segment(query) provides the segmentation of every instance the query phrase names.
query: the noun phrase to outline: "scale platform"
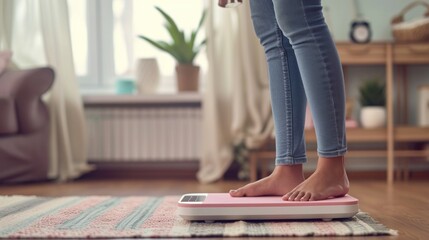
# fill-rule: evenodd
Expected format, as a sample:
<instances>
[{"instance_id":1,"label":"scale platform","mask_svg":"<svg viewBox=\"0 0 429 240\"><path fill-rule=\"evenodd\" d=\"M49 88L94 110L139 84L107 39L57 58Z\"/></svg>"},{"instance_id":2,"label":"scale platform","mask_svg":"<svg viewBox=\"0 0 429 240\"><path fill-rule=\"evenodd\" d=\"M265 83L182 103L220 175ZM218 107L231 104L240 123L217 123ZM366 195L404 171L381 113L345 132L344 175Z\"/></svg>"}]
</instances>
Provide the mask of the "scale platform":
<instances>
[{"instance_id":1,"label":"scale platform","mask_svg":"<svg viewBox=\"0 0 429 240\"><path fill-rule=\"evenodd\" d=\"M280 196L244 197L232 197L227 193L190 193L182 196L178 203L178 215L187 220L194 221L238 220L270 220L293 219L321 219L326 221L339 218L349 218L354 216L359 210L357 199L349 195L343 197L317 201L283 201Z\"/></svg>"}]
</instances>

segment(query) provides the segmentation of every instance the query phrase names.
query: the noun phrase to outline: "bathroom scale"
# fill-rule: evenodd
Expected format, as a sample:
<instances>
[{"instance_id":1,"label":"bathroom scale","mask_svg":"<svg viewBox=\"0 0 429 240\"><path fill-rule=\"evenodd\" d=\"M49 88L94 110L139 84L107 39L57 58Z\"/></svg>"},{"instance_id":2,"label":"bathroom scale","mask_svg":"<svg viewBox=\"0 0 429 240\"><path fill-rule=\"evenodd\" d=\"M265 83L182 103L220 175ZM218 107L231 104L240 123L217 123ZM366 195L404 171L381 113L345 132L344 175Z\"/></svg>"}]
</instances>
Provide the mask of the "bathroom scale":
<instances>
[{"instance_id":1,"label":"bathroom scale","mask_svg":"<svg viewBox=\"0 0 429 240\"><path fill-rule=\"evenodd\" d=\"M316 201L285 201L279 196L243 197L232 197L227 193L190 193L182 196L178 202L178 215L187 220L194 221L238 220L270 220L293 219L321 219L327 221L339 218L349 218L354 216L358 211L358 199L348 195L342 197Z\"/></svg>"}]
</instances>

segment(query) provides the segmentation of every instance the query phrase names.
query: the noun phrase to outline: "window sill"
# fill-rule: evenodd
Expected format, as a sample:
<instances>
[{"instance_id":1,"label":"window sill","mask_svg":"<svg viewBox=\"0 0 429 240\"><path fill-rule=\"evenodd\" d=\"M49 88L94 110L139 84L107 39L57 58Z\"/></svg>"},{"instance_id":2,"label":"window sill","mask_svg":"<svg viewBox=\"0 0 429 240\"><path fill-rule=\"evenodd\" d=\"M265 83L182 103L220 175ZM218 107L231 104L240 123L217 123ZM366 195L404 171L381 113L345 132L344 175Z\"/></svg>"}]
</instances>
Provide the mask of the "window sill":
<instances>
[{"instance_id":1,"label":"window sill","mask_svg":"<svg viewBox=\"0 0 429 240\"><path fill-rule=\"evenodd\" d=\"M119 105L142 104L200 104L202 101L202 94L198 92L196 93L190 92L188 93L180 93L158 94L146 94L120 95L112 93L110 94L85 94L82 96L84 105Z\"/></svg>"}]
</instances>

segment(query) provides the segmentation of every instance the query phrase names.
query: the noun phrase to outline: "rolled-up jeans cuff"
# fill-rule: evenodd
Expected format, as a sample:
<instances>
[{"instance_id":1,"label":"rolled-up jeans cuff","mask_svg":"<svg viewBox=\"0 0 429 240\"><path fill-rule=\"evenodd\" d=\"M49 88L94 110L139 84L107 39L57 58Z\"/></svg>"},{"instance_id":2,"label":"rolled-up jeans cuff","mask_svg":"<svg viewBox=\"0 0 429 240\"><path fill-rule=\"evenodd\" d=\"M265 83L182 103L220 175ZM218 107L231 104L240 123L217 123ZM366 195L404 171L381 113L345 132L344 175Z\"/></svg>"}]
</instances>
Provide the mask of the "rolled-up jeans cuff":
<instances>
[{"instance_id":1,"label":"rolled-up jeans cuff","mask_svg":"<svg viewBox=\"0 0 429 240\"><path fill-rule=\"evenodd\" d=\"M284 157L280 158L276 157L275 161L275 165L292 165L303 164L307 162L307 157L305 156L301 156L303 157Z\"/></svg>"},{"instance_id":2,"label":"rolled-up jeans cuff","mask_svg":"<svg viewBox=\"0 0 429 240\"><path fill-rule=\"evenodd\" d=\"M331 157L344 156L346 154L347 150L346 146L345 148L339 149L340 150L328 151L322 151L318 150L318 156L321 157Z\"/></svg>"}]
</instances>

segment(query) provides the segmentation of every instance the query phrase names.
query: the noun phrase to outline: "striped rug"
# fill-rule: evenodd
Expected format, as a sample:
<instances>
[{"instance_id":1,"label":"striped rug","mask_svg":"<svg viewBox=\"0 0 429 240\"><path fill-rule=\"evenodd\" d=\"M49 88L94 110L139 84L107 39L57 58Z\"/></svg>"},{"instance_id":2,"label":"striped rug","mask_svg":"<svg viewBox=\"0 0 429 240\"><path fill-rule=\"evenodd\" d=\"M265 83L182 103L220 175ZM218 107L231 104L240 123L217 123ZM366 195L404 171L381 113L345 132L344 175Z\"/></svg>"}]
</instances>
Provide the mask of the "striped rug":
<instances>
[{"instance_id":1,"label":"striped rug","mask_svg":"<svg viewBox=\"0 0 429 240\"><path fill-rule=\"evenodd\" d=\"M30 196L0 196L0 238L120 238L143 237L210 237L261 236L318 236L395 235L396 231L389 229L373 220L367 213L360 213L351 219L327 222L319 221L265 221L257 222L253 221L219 222L210 223L198 222L188 222L176 215L178 196L156 197L145 197L141 196L127 197L97 196L77 196L54 198Z\"/></svg>"}]
</instances>

